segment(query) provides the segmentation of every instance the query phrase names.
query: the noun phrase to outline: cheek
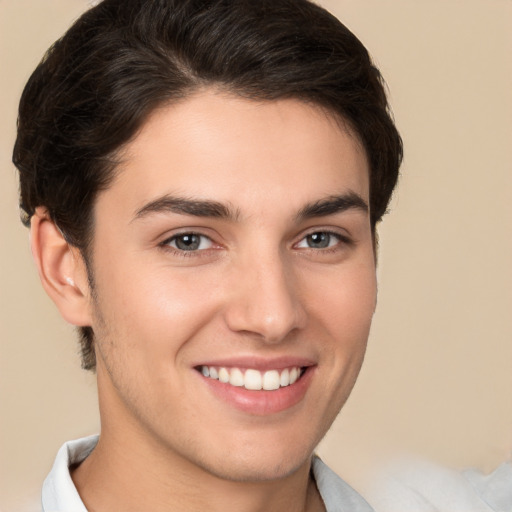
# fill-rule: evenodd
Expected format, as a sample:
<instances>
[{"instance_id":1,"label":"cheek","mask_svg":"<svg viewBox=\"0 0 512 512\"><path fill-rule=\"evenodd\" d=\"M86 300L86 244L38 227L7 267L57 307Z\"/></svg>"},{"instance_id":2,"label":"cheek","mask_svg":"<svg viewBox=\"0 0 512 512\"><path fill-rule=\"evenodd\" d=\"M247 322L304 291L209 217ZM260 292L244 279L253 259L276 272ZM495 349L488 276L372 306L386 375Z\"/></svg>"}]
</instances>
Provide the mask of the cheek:
<instances>
[{"instance_id":1,"label":"cheek","mask_svg":"<svg viewBox=\"0 0 512 512\"><path fill-rule=\"evenodd\" d=\"M315 300L315 317L317 318L323 342L318 345L326 378L326 388L336 390L326 406L336 414L344 403L353 386L361 368L365 352L376 302L376 286L375 267L372 260L368 259L368 263L347 266L329 281L323 283L322 292L317 294Z\"/></svg>"},{"instance_id":2,"label":"cheek","mask_svg":"<svg viewBox=\"0 0 512 512\"><path fill-rule=\"evenodd\" d=\"M105 338L109 338L111 348L119 347L137 357L129 358L135 364L142 365L144 360L151 368L177 358L181 346L210 319L215 310L211 295L205 292L204 276L190 273L171 272L168 268L152 268L139 263L131 267L128 260L123 267L112 268L98 276L98 282L102 284L97 290L97 304L98 316L102 321L98 322L99 334L103 331Z\"/></svg>"},{"instance_id":3,"label":"cheek","mask_svg":"<svg viewBox=\"0 0 512 512\"><path fill-rule=\"evenodd\" d=\"M318 288L310 303L310 319L315 319L315 333L320 341L317 345L320 356L319 374L322 378L320 389L315 397L317 407L326 412L322 420L326 430L332 423L347 399L354 385L362 365L375 306L376 292L375 267L370 259L368 264L348 266L332 275L330 280L323 280L321 289Z\"/></svg>"},{"instance_id":4,"label":"cheek","mask_svg":"<svg viewBox=\"0 0 512 512\"><path fill-rule=\"evenodd\" d=\"M334 338L340 338L344 344L359 343L362 338L365 342L370 327L376 303L376 282L375 267L370 259L367 263L356 264L345 268L322 281L321 286L317 286L310 304L316 310L316 316L320 317Z\"/></svg>"}]
</instances>

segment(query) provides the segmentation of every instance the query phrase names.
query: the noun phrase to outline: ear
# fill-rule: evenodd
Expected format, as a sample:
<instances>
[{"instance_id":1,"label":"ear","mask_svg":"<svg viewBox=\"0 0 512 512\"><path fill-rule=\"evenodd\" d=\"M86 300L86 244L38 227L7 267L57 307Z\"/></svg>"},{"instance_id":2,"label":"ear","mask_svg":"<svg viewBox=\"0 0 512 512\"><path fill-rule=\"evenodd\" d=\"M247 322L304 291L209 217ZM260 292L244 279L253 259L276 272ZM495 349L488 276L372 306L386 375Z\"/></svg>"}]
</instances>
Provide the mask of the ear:
<instances>
[{"instance_id":1,"label":"ear","mask_svg":"<svg viewBox=\"0 0 512 512\"><path fill-rule=\"evenodd\" d=\"M51 219L46 209L39 207L31 219L31 226L30 233L32 253L37 267L40 279L45 290L56 305L64 319L71 324L78 326L91 326L91 313L90 292L85 263L78 249L69 245L59 229Z\"/></svg>"}]
</instances>

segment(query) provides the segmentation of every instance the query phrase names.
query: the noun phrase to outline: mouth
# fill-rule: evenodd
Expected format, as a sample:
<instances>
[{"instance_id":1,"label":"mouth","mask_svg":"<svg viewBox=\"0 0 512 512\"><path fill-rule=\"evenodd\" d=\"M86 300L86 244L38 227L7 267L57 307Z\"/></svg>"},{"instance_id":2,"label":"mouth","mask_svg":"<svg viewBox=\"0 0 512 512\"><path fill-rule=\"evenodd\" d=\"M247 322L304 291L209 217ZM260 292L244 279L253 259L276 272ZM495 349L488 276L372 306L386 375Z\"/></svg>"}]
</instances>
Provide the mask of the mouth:
<instances>
[{"instance_id":1,"label":"mouth","mask_svg":"<svg viewBox=\"0 0 512 512\"><path fill-rule=\"evenodd\" d=\"M234 387L244 388L251 391L275 391L294 384L299 380L306 371L307 367L292 366L284 369L270 369L265 371L261 371L253 368L234 368L202 365L195 368L206 378L216 380Z\"/></svg>"},{"instance_id":2,"label":"mouth","mask_svg":"<svg viewBox=\"0 0 512 512\"><path fill-rule=\"evenodd\" d=\"M251 360L239 361L235 365L233 361L228 364L221 362L200 364L194 367L195 372L214 396L235 409L251 415L262 416L283 412L299 405L305 397L316 372L317 365L304 361L270 362L251 364Z\"/></svg>"}]
</instances>

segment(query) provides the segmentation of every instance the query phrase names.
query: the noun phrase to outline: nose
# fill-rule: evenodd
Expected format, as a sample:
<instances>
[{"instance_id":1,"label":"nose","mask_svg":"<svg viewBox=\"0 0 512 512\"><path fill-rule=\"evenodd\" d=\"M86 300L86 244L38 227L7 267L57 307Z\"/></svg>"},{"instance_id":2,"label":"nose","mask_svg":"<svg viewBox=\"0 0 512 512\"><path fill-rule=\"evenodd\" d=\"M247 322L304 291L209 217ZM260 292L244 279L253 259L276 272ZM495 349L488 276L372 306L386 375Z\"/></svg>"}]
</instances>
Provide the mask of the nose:
<instances>
[{"instance_id":1,"label":"nose","mask_svg":"<svg viewBox=\"0 0 512 512\"><path fill-rule=\"evenodd\" d=\"M306 313L300 295L300 284L295 276L292 268L278 255L264 258L254 258L239 266L234 273L229 302L226 306L225 313L225 319L228 326L232 331L257 337L266 343L278 343L282 341L293 331L304 328L306 321Z\"/></svg>"}]
</instances>

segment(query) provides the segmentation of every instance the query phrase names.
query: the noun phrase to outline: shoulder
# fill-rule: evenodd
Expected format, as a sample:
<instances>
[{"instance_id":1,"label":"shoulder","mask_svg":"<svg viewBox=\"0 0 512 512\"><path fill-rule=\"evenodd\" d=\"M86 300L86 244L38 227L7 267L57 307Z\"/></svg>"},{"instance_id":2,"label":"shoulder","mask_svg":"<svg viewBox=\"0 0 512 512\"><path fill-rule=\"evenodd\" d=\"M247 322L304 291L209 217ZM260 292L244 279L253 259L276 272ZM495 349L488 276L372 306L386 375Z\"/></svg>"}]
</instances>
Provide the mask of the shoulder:
<instances>
[{"instance_id":1,"label":"shoulder","mask_svg":"<svg viewBox=\"0 0 512 512\"><path fill-rule=\"evenodd\" d=\"M486 475L477 470L458 471L422 461L411 463L401 464L385 472L374 487L369 498L378 512L512 512L512 463L505 463L492 473Z\"/></svg>"}]
</instances>

